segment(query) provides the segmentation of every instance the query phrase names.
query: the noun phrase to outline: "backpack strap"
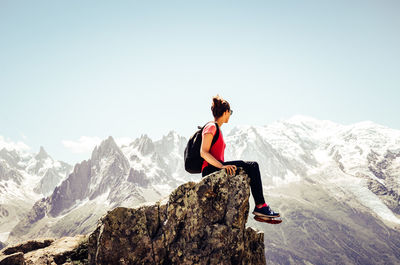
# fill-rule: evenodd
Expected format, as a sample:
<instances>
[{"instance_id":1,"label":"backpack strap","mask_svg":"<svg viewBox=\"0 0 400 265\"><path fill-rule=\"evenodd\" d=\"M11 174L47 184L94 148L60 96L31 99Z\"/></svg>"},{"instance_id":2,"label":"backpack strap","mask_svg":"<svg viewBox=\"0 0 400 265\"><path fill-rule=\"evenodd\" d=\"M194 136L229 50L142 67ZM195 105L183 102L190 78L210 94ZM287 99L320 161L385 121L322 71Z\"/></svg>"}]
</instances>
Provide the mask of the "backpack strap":
<instances>
[{"instance_id":1,"label":"backpack strap","mask_svg":"<svg viewBox=\"0 0 400 265\"><path fill-rule=\"evenodd\" d=\"M210 148L211 149L214 144L215 144L219 137L220 131L218 124L215 121L216 128L216 130L217 128L216 133L213 138ZM198 126L198 130L199 129L203 130L204 128L209 122L208 122L202 127Z\"/></svg>"},{"instance_id":2,"label":"backpack strap","mask_svg":"<svg viewBox=\"0 0 400 265\"><path fill-rule=\"evenodd\" d=\"M217 131L216 129L216 133L213 138L210 148L211 150L211 147L215 144L219 137L220 131L219 127L217 123L215 123Z\"/></svg>"}]
</instances>

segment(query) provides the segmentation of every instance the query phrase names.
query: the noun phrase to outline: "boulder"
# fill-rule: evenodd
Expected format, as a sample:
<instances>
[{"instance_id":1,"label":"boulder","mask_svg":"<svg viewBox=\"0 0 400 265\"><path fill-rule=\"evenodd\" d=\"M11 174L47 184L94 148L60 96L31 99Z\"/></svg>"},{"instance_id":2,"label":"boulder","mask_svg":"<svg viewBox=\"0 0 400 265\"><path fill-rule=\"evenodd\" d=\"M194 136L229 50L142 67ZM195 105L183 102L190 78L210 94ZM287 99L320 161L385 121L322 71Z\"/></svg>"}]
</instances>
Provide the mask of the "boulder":
<instances>
[{"instance_id":1,"label":"boulder","mask_svg":"<svg viewBox=\"0 0 400 265\"><path fill-rule=\"evenodd\" d=\"M5 248L0 253L0 265L33 265L46 264L50 265L63 264L72 264L72 261L79 261L79 264L87 264L87 236L83 235L78 235L74 237L65 237L58 239L43 239L31 240Z\"/></svg>"},{"instance_id":2,"label":"boulder","mask_svg":"<svg viewBox=\"0 0 400 265\"><path fill-rule=\"evenodd\" d=\"M236 176L230 176L223 170L210 174L197 183L189 182L178 187L170 195L168 200L160 201L153 205L142 206L135 209L120 207L114 209L101 218L95 231L89 236L88 247L88 255L89 264L217 264L265 264L264 247L264 234L246 226L249 210L249 198L250 194L249 179L243 169L238 168Z\"/></svg>"}]
</instances>

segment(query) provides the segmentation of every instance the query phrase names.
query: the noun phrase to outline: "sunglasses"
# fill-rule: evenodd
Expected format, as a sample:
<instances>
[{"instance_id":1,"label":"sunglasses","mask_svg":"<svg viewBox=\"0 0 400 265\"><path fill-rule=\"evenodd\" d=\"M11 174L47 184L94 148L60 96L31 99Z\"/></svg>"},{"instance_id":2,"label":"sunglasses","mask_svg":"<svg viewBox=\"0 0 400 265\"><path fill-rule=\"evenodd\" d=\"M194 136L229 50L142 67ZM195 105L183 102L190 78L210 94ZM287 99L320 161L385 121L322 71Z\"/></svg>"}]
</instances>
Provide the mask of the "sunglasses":
<instances>
[{"instance_id":1,"label":"sunglasses","mask_svg":"<svg viewBox=\"0 0 400 265\"><path fill-rule=\"evenodd\" d=\"M231 116L233 112L233 111L231 108L230 113Z\"/></svg>"}]
</instances>

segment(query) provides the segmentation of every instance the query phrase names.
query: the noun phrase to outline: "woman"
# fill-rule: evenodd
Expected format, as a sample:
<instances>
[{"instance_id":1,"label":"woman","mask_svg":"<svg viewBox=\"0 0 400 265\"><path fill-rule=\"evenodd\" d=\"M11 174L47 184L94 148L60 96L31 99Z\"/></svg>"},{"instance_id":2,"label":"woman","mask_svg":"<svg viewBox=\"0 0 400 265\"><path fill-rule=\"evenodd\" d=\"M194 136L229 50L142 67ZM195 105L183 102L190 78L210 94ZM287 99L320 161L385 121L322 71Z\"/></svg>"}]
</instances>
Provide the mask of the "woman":
<instances>
[{"instance_id":1,"label":"woman","mask_svg":"<svg viewBox=\"0 0 400 265\"><path fill-rule=\"evenodd\" d=\"M254 162L240 160L224 162L224 156L225 144L221 130L217 140L210 150L210 148L212 141L217 129L215 123L217 123L220 129L223 123L228 123L229 119L232 114L232 111L228 102L217 95L213 99L212 107L211 108L215 121L207 124L203 130L202 135L202 142L200 152L201 157L205 160L202 166L202 175L203 177L211 173L225 168L229 175L234 175L237 167L242 167L250 178L251 191L255 201L255 207L253 213L254 215L268 217L280 217L279 213L272 211L270 207L265 202L263 194L261 178L258 163Z\"/></svg>"}]
</instances>

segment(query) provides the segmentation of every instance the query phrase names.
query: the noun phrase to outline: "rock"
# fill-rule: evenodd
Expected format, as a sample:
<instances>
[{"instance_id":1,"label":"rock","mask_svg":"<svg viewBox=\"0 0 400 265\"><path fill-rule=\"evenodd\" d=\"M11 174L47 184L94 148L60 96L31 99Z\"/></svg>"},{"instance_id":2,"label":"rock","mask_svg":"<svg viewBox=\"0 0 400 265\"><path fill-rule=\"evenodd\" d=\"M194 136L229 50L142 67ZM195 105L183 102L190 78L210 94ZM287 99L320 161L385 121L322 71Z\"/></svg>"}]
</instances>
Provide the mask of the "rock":
<instances>
[{"instance_id":1,"label":"rock","mask_svg":"<svg viewBox=\"0 0 400 265\"><path fill-rule=\"evenodd\" d=\"M16 252L18 253L9 254L11 255L0 256L0 265L25 265L24 257L24 253L22 252Z\"/></svg>"},{"instance_id":2,"label":"rock","mask_svg":"<svg viewBox=\"0 0 400 265\"><path fill-rule=\"evenodd\" d=\"M75 255L76 251L79 247L80 243L86 241L86 236L82 235L80 235L73 237L64 237L56 240L49 246L45 248L30 252L24 255L26 265L41 264L66 264L67 260Z\"/></svg>"},{"instance_id":3,"label":"rock","mask_svg":"<svg viewBox=\"0 0 400 265\"><path fill-rule=\"evenodd\" d=\"M34 240L31 240L5 248L0 252L7 255L18 252L22 252L25 253L42 248L44 248L50 245L54 240L52 239L38 239Z\"/></svg>"},{"instance_id":4,"label":"rock","mask_svg":"<svg viewBox=\"0 0 400 265\"><path fill-rule=\"evenodd\" d=\"M141 207L134 209L119 207L109 212L101 218L96 230L90 235L88 244L89 264L212 264L265 264L264 249L264 234L253 229L245 226L248 217L250 188L248 178L244 171L240 168L235 176L228 176L224 169L209 175L197 183L189 182L180 186L171 193L167 202L158 202L154 205Z\"/></svg>"},{"instance_id":5,"label":"rock","mask_svg":"<svg viewBox=\"0 0 400 265\"><path fill-rule=\"evenodd\" d=\"M13 265L49 264L53 265L60 264L72 264L71 261L80 261L80 264L87 264L87 237L84 235L78 235L74 237L64 237L56 240L52 239L44 239L32 240L6 248L0 252L0 265L4 265L8 264Z\"/></svg>"}]
</instances>

